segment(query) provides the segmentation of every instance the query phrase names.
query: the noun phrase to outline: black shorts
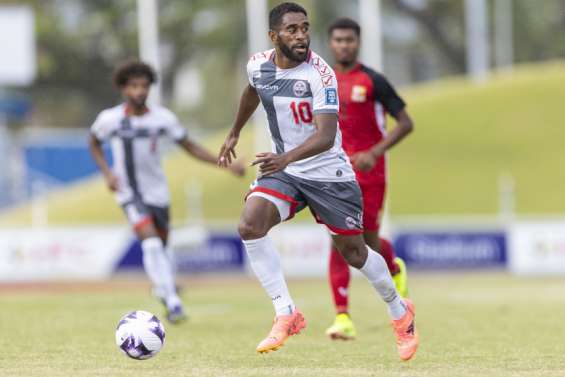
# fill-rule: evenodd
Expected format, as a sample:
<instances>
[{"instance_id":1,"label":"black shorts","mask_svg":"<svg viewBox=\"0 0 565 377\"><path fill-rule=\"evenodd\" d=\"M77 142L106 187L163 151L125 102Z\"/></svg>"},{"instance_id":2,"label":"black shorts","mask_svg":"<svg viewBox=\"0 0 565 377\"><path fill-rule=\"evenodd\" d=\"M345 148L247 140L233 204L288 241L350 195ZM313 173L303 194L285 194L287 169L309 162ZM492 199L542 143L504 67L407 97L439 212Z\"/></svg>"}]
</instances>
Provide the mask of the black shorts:
<instances>
[{"instance_id":1,"label":"black shorts","mask_svg":"<svg viewBox=\"0 0 565 377\"><path fill-rule=\"evenodd\" d=\"M135 229L143 226L151 222L158 229L164 231L168 231L170 218L168 206L163 207L150 205L143 202L140 197L122 205L122 208L129 222Z\"/></svg>"},{"instance_id":2,"label":"black shorts","mask_svg":"<svg viewBox=\"0 0 565 377\"><path fill-rule=\"evenodd\" d=\"M363 212L362 194L357 181L335 182L326 182L303 179L283 172L276 173L257 179L251 187L250 193L259 193L274 197L289 203L290 207L289 216L281 220L286 220L292 218L296 212L302 211L305 207L309 207L317 222L324 224L333 234L351 235L363 233L363 226L362 222Z\"/></svg>"}]
</instances>

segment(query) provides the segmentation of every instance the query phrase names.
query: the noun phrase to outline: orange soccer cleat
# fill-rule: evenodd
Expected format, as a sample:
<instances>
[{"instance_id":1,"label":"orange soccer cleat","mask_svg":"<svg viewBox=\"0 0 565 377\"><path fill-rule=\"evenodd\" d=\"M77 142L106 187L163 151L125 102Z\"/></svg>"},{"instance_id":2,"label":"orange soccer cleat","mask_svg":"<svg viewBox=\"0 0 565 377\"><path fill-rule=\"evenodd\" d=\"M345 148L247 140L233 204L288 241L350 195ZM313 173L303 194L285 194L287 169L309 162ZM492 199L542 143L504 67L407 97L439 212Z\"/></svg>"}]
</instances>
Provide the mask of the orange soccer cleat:
<instances>
[{"instance_id":1,"label":"orange soccer cleat","mask_svg":"<svg viewBox=\"0 0 565 377\"><path fill-rule=\"evenodd\" d=\"M404 299L404 303L406 304L407 312L401 319L392 321L392 323L396 337L397 349L401 360L406 361L412 358L416 352L419 344L419 339L417 331L415 327L414 319L415 317L415 311L414 304L408 299Z\"/></svg>"},{"instance_id":2,"label":"orange soccer cleat","mask_svg":"<svg viewBox=\"0 0 565 377\"><path fill-rule=\"evenodd\" d=\"M296 309L291 315L282 315L275 317L271 331L265 339L259 343L256 349L258 353L267 353L271 351L275 351L282 347L289 336L299 334L301 330L306 327L306 322L301 312Z\"/></svg>"}]
</instances>

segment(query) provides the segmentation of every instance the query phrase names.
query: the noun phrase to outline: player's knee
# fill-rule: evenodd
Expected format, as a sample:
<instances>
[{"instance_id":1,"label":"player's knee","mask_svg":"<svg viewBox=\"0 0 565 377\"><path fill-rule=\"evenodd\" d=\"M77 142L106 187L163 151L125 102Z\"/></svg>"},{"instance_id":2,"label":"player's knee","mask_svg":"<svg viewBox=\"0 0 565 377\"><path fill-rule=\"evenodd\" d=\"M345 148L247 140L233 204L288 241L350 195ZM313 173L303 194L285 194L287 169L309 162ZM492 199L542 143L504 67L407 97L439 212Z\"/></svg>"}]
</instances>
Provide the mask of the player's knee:
<instances>
[{"instance_id":1,"label":"player's knee","mask_svg":"<svg viewBox=\"0 0 565 377\"><path fill-rule=\"evenodd\" d=\"M142 240L159 236L155 228L152 223L148 223L150 224L146 224L139 226L134 227L135 232L137 236L140 240Z\"/></svg>"},{"instance_id":2,"label":"player's knee","mask_svg":"<svg viewBox=\"0 0 565 377\"><path fill-rule=\"evenodd\" d=\"M238 226L238 232L240 236L243 240L249 240L261 238L265 236L267 232L264 226L262 226L259 222L255 221L249 221L245 219L241 219Z\"/></svg>"}]
</instances>

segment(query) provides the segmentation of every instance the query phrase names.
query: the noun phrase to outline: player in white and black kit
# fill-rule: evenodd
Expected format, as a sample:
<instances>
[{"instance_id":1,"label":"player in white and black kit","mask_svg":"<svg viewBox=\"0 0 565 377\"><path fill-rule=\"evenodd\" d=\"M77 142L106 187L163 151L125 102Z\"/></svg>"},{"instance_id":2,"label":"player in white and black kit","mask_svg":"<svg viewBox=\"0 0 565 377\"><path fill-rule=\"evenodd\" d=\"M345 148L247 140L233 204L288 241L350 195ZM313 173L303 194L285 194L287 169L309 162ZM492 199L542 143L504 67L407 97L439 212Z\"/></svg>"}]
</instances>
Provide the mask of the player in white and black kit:
<instances>
[{"instance_id":1,"label":"player in white and black kit","mask_svg":"<svg viewBox=\"0 0 565 377\"><path fill-rule=\"evenodd\" d=\"M174 113L163 107L146 104L151 84L156 81L156 75L149 65L139 62L132 62L119 67L114 76L114 83L123 95L125 102L115 107L104 110L99 114L91 128L90 150L111 191L115 192L116 201L123 209L137 236L141 241L144 268L153 285L155 295L159 297L166 306L168 320L174 324L186 318L182 303L176 291L172 262L166 248L169 229L169 192L165 176L161 166L160 139L167 138L174 141L191 155L199 160L210 163L216 163L216 157L187 137L187 131L180 123ZM112 169L106 162L101 144L107 140L111 146L113 161ZM239 177L245 173L241 164L236 164L230 170Z\"/></svg>"},{"instance_id":2,"label":"player in white and black kit","mask_svg":"<svg viewBox=\"0 0 565 377\"><path fill-rule=\"evenodd\" d=\"M250 60L247 67L249 82L243 93L234 125L221 148L218 161L221 166L229 166L233 159L241 130L260 102L266 111L272 142L272 152L258 154L253 164L258 165L260 174L247 197L239 225L239 230L252 268L273 302L276 314L271 333L256 347L260 353L278 350L289 336L296 334L306 325L303 315L295 306L288 290L281 268L278 253L267 233L273 226L292 217L296 211L309 207L317 221L326 225L338 249L348 263L362 272L387 304L392 318L401 359L408 360L415 354L419 340L414 325L414 305L408 300L402 300L398 294L383 258L365 245L362 235L362 196L351 165L341 146L341 135L337 125L338 101L337 83L333 70L316 54L309 50L309 24L306 11L299 4L283 3L272 9L269 15L269 36L275 48L255 55Z\"/></svg>"}]
</instances>

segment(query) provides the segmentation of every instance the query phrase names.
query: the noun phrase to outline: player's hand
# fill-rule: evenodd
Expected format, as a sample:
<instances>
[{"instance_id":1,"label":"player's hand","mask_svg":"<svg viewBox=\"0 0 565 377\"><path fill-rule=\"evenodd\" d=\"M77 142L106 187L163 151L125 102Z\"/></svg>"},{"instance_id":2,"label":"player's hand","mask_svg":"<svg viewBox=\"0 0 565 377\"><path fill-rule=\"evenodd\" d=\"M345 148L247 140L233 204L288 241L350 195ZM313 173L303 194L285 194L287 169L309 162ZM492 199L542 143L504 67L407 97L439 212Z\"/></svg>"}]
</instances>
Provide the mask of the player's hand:
<instances>
[{"instance_id":1,"label":"player's hand","mask_svg":"<svg viewBox=\"0 0 565 377\"><path fill-rule=\"evenodd\" d=\"M364 152L359 152L355 154L350 158L355 168L358 170L365 172L369 171L373 169L375 165L377 160L375 156L369 151L362 151Z\"/></svg>"},{"instance_id":2,"label":"player's hand","mask_svg":"<svg viewBox=\"0 0 565 377\"><path fill-rule=\"evenodd\" d=\"M119 186L119 182L118 177L111 173L105 176L106 183L110 191L114 192L118 190Z\"/></svg>"},{"instance_id":3,"label":"player's hand","mask_svg":"<svg viewBox=\"0 0 565 377\"><path fill-rule=\"evenodd\" d=\"M240 161L235 161L233 164L228 167L229 171L238 177L242 177L245 176L246 168L244 163Z\"/></svg>"},{"instance_id":4,"label":"player's hand","mask_svg":"<svg viewBox=\"0 0 565 377\"><path fill-rule=\"evenodd\" d=\"M236 135L230 132L226 138L220 150L218 158L218 166L223 167L227 167L232 164L232 161L237 158L235 150L235 146L237 145L239 139L239 135Z\"/></svg>"},{"instance_id":5,"label":"player's hand","mask_svg":"<svg viewBox=\"0 0 565 377\"><path fill-rule=\"evenodd\" d=\"M257 159L252 162L251 166L259 165L259 172L261 176L265 176L283 170L289 163L286 154L278 154L263 152L256 155Z\"/></svg>"}]
</instances>

